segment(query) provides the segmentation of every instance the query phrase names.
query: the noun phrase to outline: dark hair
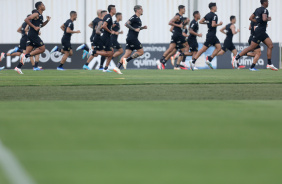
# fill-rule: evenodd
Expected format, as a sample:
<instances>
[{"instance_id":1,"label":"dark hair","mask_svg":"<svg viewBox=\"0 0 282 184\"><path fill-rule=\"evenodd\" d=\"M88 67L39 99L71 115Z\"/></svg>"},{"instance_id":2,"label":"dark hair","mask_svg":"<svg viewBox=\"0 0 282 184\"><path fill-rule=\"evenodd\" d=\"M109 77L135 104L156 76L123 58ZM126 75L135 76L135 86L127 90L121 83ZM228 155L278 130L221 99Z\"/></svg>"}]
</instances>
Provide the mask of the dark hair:
<instances>
[{"instance_id":1,"label":"dark hair","mask_svg":"<svg viewBox=\"0 0 282 184\"><path fill-rule=\"evenodd\" d=\"M118 12L117 14L116 12L116 17L122 15L122 13Z\"/></svg>"},{"instance_id":2,"label":"dark hair","mask_svg":"<svg viewBox=\"0 0 282 184\"><path fill-rule=\"evenodd\" d=\"M35 4L35 8L38 9L39 7L39 6L43 3L40 1Z\"/></svg>"},{"instance_id":3,"label":"dark hair","mask_svg":"<svg viewBox=\"0 0 282 184\"><path fill-rule=\"evenodd\" d=\"M260 0L261 4L262 4L268 1L269 0Z\"/></svg>"},{"instance_id":4,"label":"dark hair","mask_svg":"<svg viewBox=\"0 0 282 184\"><path fill-rule=\"evenodd\" d=\"M28 14L27 17L28 17L32 14Z\"/></svg>"},{"instance_id":5,"label":"dark hair","mask_svg":"<svg viewBox=\"0 0 282 184\"><path fill-rule=\"evenodd\" d=\"M108 12L106 10L102 10L101 13L101 14L106 13Z\"/></svg>"},{"instance_id":6,"label":"dark hair","mask_svg":"<svg viewBox=\"0 0 282 184\"><path fill-rule=\"evenodd\" d=\"M211 2L209 5L209 9L210 9L215 6L216 6L216 3Z\"/></svg>"},{"instance_id":7,"label":"dark hair","mask_svg":"<svg viewBox=\"0 0 282 184\"><path fill-rule=\"evenodd\" d=\"M186 7L183 5L179 5L178 8L179 11L184 8Z\"/></svg>"},{"instance_id":8,"label":"dark hair","mask_svg":"<svg viewBox=\"0 0 282 184\"><path fill-rule=\"evenodd\" d=\"M38 13L37 9L33 9L35 10L32 10L32 15L34 13Z\"/></svg>"},{"instance_id":9,"label":"dark hair","mask_svg":"<svg viewBox=\"0 0 282 184\"><path fill-rule=\"evenodd\" d=\"M113 7L114 9L115 5L109 5L108 8L108 12L110 13L112 9Z\"/></svg>"},{"instance_id":10,"label":"dark hair","mask_svg":"<svg viewBox=\"0 0 282 184\"><path fill-rule=\"evenodd\" d=\"M199 14L199 11L194 11L193 15L195 18L195 15Z\"/></svg>"},{"instance_id":11,"label":"dark hair","mask_svg":"<svg viewBox=\"0 0 282 184\"><path fill-rule=\"evenodd\" d=\"M230 15L230 21L231 21L236 18L233 14L231 17Z\"/></svg>"},{"instance_id":12,"label":"dark hair","mask_svg":"<svg viewBox=\"0 0 282 184\"><path fill-rule=\"evenodd\" d=\"M71 17L73 14L77 14L77 12L75 11L71 11L70 14Z\"/></svg>"},{"instance_id":13,"label":"dark hair","mask_svg":"<svg viewBox=\"0 0 282 184\"><path fill-rule=\"evenodd\" d=\"M134 6L134 12L136 12L136 11L141 9L143 7L141 5L138 5Z\"/></svg>"}]
</instances>

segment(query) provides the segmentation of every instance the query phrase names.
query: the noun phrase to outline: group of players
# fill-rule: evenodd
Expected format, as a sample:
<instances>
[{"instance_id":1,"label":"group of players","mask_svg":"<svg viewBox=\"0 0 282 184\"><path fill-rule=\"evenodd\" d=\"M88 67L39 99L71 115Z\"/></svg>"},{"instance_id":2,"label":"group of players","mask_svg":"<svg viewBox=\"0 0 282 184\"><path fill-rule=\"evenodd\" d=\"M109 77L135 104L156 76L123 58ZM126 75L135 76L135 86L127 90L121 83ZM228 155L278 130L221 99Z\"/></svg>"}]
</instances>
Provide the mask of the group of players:
<instances>
[{"instance_id":1,"label":"group of players","mask_svg":"<svg viewBox=\"0 0 282 184\"><path fill-rule=\"evenodd\" d=\"M197 70L195 64L198 58L211 46L215 46L215 49L211 56L206 56L206 64L213 70L212 61L214 57L222 55L229 50L233 53L232 67L240 69L246 66L240 66L239 60L243 55L254 57L253 63L250 69L252 71L257 71L255 67L261 55L260 43L262 42L268 46L267 54L268 62L267 68L277 71L278 69L272 64L271 59L273 44L266 32L267 22L271 20L267 8L269 3L268 0L260 0L262 6L256 9L250 18L251 23L250 26L251 33L249 41L250 46L238 54L233 42L233 35L237 34L240 30L235 28L236 19L235 15L230 17L230 23L223 27L220 31L227 35L222 48L216 35L217 27L222 26L222 22L218 23L217 8L216 3L209 3L210 12L203 19L197 10L193 14L194 19L190 23L190 19L182 16L185 14L185 6L181 5L178 7L179 11L170 21L172 36L171 42L169 48L157 62L157 66L159 70L164 70L166 66L167 61L171 58L175 70L187 69L185 62L187 56L192 56L190 63L190 68L192 71ZM92 61L94 57L101 56L100 69L104 72L111 72L108 68L112 59L119 56L124 52L121 46L118 42L118 35L123 33L120 29L119 21L122 21L122 13L117 13L114 5L109 5L107 10L98 10L97 16L88 26L94 30L90 38L91 44L91 49L85 44L78 47L76 51L83 50L83 58L88 57L87 61L83 67L86 70L91 70L88 65ZM45 5L41 2L37 2L35 5L36 10L33 10L31 15L28 15L21 27L17 31L22 34L20 46L13 49L7 53L1 53L0 62L7 56L20 56L20 61L18 65L15 69L19 74L23 74L21 68L29 57L34 71L39 71L43 69L38 66L40 54L45 52L45 45L39 36L41 28L48 24L51 18L47 15L47 21L43 21L43 13L45 10ZM129 30L126 41L126 50L114 70L118 74L122 74L120 70L122 66L126 70L128 62L141 56L145 53L138 38L139 32L147 28L147 26L142 26L142 22L140 18L143 13L143 7L137 4L134 8L135 14L127 21L125 25ZM60 64L56 70L64 70L63 66L68 58L73 55L71 40L72 34L81 32L79 31L74 31L74 22L77 18L77 13L71 10L70 17L61 27L64 32L62 39L62 48L56 46L50 51L56 55L63 54ZM206 36L206 40L202 49L198 51L198 46L197 37L202 37L202 34L198 34L199 24L207 24L208 28L208 32ZM177 51L179 56L175 65L174 61L174 57ZM115 14L117 21L112 21ZM107 62L103 68L105 60ZM189 29L186 27L190 24ZM0 70L4 69L3 66ZM133 55L133 51L136 51Z\"/></svg>"}]
</instances>

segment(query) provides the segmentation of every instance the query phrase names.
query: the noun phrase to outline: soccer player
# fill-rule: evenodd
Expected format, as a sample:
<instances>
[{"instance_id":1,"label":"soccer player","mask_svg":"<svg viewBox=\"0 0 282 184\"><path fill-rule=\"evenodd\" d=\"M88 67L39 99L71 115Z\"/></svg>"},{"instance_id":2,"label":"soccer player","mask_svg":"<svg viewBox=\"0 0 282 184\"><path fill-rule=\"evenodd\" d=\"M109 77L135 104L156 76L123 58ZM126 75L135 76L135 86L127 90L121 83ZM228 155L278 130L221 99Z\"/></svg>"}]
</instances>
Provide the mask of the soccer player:
<instances>
[{"instance_id":1,"label":"soccer player","mask_svg":"<svg viewBox=\"0 0 282 184\"><path fill-rule=\"evenodd\" d=\"M198 34L199 26L198 21L200 20L201 16L199 12L200 11L195 11L193 14L194 19L191 22L189 28L189 32L190 34L188 38L188 43L190 47L190 51L192 52L192 57L195 57L196 53L197 55L198 50L198 46L197 37L202 37L202 33Z\"/></svg>"},{"instance_id":2,"label":"soccer player","mask_svg":"<svg viewBox=\"0 0 282 184\"><path fill-rule=\"evenodd\" d=\"M15 69L19 74L24 74L21 70L21 68L24 64L25 60L29 57L37 55L42 53L45 52L45 46L39 35L40 28L44 27L50 21L51 17L47 16L47 20L43 23L43 16L42 14L45 10L45 6L42 2L38 2L35 4L36 10L33 10L32 15L31 15L25 19L25 21L30 27L30 29L28 33L28 38L26 50L26 53L21 55L21 59L18 65ZM35 50L32 49L36 48L35 49Z\"/></svg>"},{"instance_id":3,"label":"soccer player","mask_svg":"<svg viewBox=\"0 0 282 184\"><path fill-rule=\"evenodd\" d=\"M206 36L206 40L202 49L199 51L197 53L190 63L190 67L193 72L194 70L195 64L198 58L211 46L215 46L215 49L211 56L208 56L206 59L206 63L212 70L213 68L211 62L215 56L219 53L221 49L221 45L219 40L216 35L217 29L217 27L222 25L224 23L220 22L218 25L218 16L214 13L217 12L217 8L216 3L210 3L209 5L210 13L209 13L203 18L198 22L201 24L207 24L208 28L208 32Z\"/></svg>"},{"instance_id":4,"label":"soccer player","mask_svg":"<svg viewBox=\"0 0 282 184\"><path fill-rule=\"evenodd\" d=\"M112 30L115 32L111 35L111 39L113 46L113 48L117 50L114 54L113 57L114 58L120 56L124 51L120 44L119 44L118 40L118 36L119 34L123 34L123 31L120 31L120 26L119 22L122 21L122 14L120 13L116 13L116 21L114 21L114 23L112 27Z\"/></svg>"},{"instance_id":5,"label":"soccer player","mask_svg":"<svg viewBox=\"0 0 282 184\"><path fill-rule=\"evenodd\" d=\"M51 51L51 53L60 51L64 55L61 60L60 64L57 68L57 70L62 71L64 71L63 65L64 65L68 57L73 55L73 52L71 44L71 38L72 34L77 33L81 33L80 30L76 31L74 31L74 26L73 22L76 21L77 17L77 12L73 11L71 11L70 14L70 19L67 20L61 27L62 31L64 31L64 34L61 41L62 45L62 49L59 49L58 46L55 46Z\"/></svg>"},{"instance_id":6,"label":"soccer player","mask_svg":"<svg viewBox=\"0 0 282 184\"><path fill-rule=\"evenodd\" d=\"M257 27L255 30L253 38L250 46L242 51L242 52L235 57L236 61L236 63L238 63L240 58L249 52L250 52L256 49L262 41L268 48L267 51L267 55L268 63L267 68L272 69L270 70L278 71L278 69L273 65L271 60L272 54L273 45L272 40L271 40L266 32L267 26L268 21L272 20L267 9L269 2L268 0L260 0L262 6L256 9L254 13L251 15L250 20L257 23ZM253 63L250 69L250 71L257 71L255 68L255 64Z\"/></svg>"},{"instance_id":7,"label":"soccer player","mask_svg":"<svg viewBox=\"0 0 282 184\"><path fill-rule=\"evenodd\" d=\"M143 26L142 28L142 22L140 18L143 14L143 9L141 5L136 5L134 8L134 10L135 14L127 21L125 25L129 30L126 41L126 49L125 53L122 57L120 61L117 66L114 70L117 74L122 74L120 70L120 69L123 64L124 69L127 69L127 66L128 62L141 56L144 54L144 50L143 47L138 38L139 32L142 30L147 29L147 26ZM131 55L134 50L136 50L136 52L132 55Z\"/></svg>"},{"instance_id":8,"label":"soccer player","mask_svg":"<svg viewBox=\"0 0 282 184\"><path fill-rule=\"evenodd\" d=\"M99 9L98 11L97 9L97 16L89 25L90 28L93 29L92 34L90 38L91 46L92 47L91 49L93 50L95 45L94 44L94 40L96 33L96 32L98 25L99 22L102 21L104 16L107 12L108 11L104 10ZM76 51L81 50L83 50L83 60L86 56L90 56L90 54L88 54L93 52L88 48L87 44L82 44L84 45L79 46ZM103 66L106 58L103 56L102 55L100 63L100 67L99 70L103 70ZM104 14L103 16L101 15Z\"/></svg>"},{"instance_id":9,"label":"soccer player","mask_svg":"<svg viewBox=\"0 0 282 184\"><path fill-rule=\"evenodd\" d=\"M217 55L217 56L221 56L222 55L229 50L230 51L234 54L232 55L235 56L236 56L238 52L233 43L233 36L241 31L238 28L236 32L236 28L235 26L236 22L236 17L232 15L230 18L230 23L223 27L222 28L220 31L224 34L226 34L226 38L224 42L223 46L221 50ZM242 69L246 67L244 66L240 66L238 62L236 67L235 61L233 56L232 62L232 67L235 68Z\"/></svg>"},{"instance_id":10,"label":"soccer player","mask_svg":"<svg viewBox=\"0 0 282 184\"><path fill-rule=\"evenodd\" d=\"M172 39L169 47L163 55L161 59L157 61L157 65L158 69L165 69L165 67L167 60L165 60L170 53L175 49L177 45L184 45L186 42L186 40L182 33L183 23L183 15L184 15L186 10L184 5L180 5L178 8L179 12L170 20L169 25L174 26L173 31Z\"/></svg>"}]
</instances>

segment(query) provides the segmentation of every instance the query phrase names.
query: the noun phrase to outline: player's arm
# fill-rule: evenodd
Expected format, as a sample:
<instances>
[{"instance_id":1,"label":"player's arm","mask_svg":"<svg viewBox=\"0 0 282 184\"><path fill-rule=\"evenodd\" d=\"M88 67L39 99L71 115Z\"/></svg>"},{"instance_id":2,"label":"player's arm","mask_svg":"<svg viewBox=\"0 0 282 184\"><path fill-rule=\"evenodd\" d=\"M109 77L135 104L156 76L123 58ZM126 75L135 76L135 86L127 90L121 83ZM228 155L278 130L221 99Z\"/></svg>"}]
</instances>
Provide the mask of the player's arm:
<instances>
[{"instance_id":1,"label":"player's arm","mask_svg":"<svg viewBox=\"0 0 282 184\"><path fill-rule=\"evenodd\" d=\"M25 32L28 33L30 27L29 26L28 24L25 28Z\"/></svg>"},{"instance_id":2,"label":"player's arm","mask_svg":"<svg viewBox=\"0 0 282 184\"><path fill-rule=\"evenodd\" d=\"M171 32L173 32L174 26L171 26L170 31Z\"/></svg>"},{"instance_id":3,"label":"player's arm","mask_svg":"<svg viewBox=\"0 0 282 184\"><path fill-rule=\"evenodd\" d=\"M218 23L220 24L215 23L217 22L213 20L212 23L212 27L217 27L222 25L224 23L222 22Z\"/></svg>"},{"instance_id":4,"label":"player's arm","mask_svg":"<svg viewBox=\"0 0 282 184\"><path fill-rule=\"evenodd\" d=\"M266 13L266 9L264 14L262 14L262 18L264 22L271 21L272 20L270 16L269 18L267 14Z\"/></svg>"},{"instance_id":5,"label":"player's arm","mask_svg":"<svg viewBox=\"0 0 282 184\"><path fill-rule=\"evenodd\" d=\"M92 21L88 26L92 29L93 29L93 25L94 26Z\"/></svg>"},{"instance_id":6,"label":"player's arm","mask_svg":"<svg viewBox=\"0 0 282 184\"><path fill-rule=\"evenodd\" d=\"M238 30L237 28L237 32L235 26L234 25L230 25L232 26L230 27L232 31L233 36L234 35L240 32L239 28Z\"/></svg>"},{"instance_id":7,"label":"player's arm","mask_svg":"<svg viewBox=\"0 0 282 184\"><path fill-rule=\"evenodd\" d=\"M207 24L206 20L207 19L203 18L198 22L201 24Z\"/></svg>"},{"instance_id":8,"label":"player's arm","mask_svg":"<svg viewBox=\"0 0 282 184\"><path fill-rule=\"evenodd\" d=\"M21 34L21 30L22 26L20 26L17 30L17 32Z\"/></svg>"},{"instance_id":9,"label":"player's arm","mask_svg":"<svg viewBox=\"0 0 282 184\"><path fill-rule=\"evenodd\" d=\"M182 33L184 37L189 37L189 35L184 32Z\"/></svg>"},{"instance_id":10,"label":"player's arm","mask_svg":"<svg viewBox=\"0 0 282 184\"><path fill-rule=\"evenodd\" d=\"M144 26L139 29L141 30L147 29L147 26Z\"/></svg>"},{"instance_id":11,"label":"player's arm","mask_svg":"<svg viewBox=\"0 0 282 184\"><path fill-rule=\"evenodd\" d=\"M252 28L251 23L249 26L249 30L253 29Z\"/></svg>"},{"instance_id":12,"label":"player's arm","mask_svg":"<svg viewBox=\"0 0 282 184\"><path fill-rule=\"evenodd\" d=\"M102 23L104 22L100 21L98 24L97 28L96 29L96 34L101 35Z\"/></svg>"},{"instance_id":13,"label":"player's arm","mask_svg":"<svg viewBox=\"0 0 282 184\"><path fill-rule=\"evenodd\" d=\"M64 24L60 27L62 31L65 31L65 25Z\"/></svg>"},{"instance_id":14,"label":"player's arm","mask_svg":"<svg viewBox=\"0 0 282 184\"><path fill-rule=\"evenodd\" d=\"M78 30L79 31L74 31L69 28L71 27L67 27L66 33L72 33L70 34L78 33L82 33Z\"/></svg>"},{"instance_id":15,"label":"player's arm","mask_svg":"<svg viewBox=\"0 0 282 184\"><path fill-rule=\"evenodd\" d=\"M249 19L249 20L253 22L257 22L255 18L255 14L252 14Z\"/></svg>"},{"instance_id":16,"label":"player's arm","mask_svg":"<svg viewBox=\"0 0 282 184\"><path fill-rule=\"evenodd\" d=\"M35 30L38 31L39 31L40 27L37 27L32 24L31 21L32 20L39 16L39 13L33 13L32 15L28 16L25 20L26 23Z\"/></svg>"},{"instance_id":17,"label":"player's arm","mask_svg":"<svg viewBox=\"0 0 282 184\"><path fill-rule=\"evenodd\" d=\"M136 28L135 30L135 28L131 26L131 21L130 20L126 22L125 26L131 30L138 32L140 32L141 29L140 28Z\"/></svg>"},{"instance_id":18,"label":"player's arm","mask_svg":"<svg viewBox=\"0 0 282 184\"><path fill-rule=\"evenodd\" d=\"M108 22L106 21L105 21L102 26L103 29L111 34L113 34L114 31L109 30L107 26L108 26Z\"/></svg>"},{"instance_id":19,"label":"player's arm","mask_svg":"<svg viewBox=\"0 0 282 184\"><path fill-rule=\"evenodd\" d=\"M202 37L202 34L201 33L199 34L195 32L191 27L189 30L189 32L192 36L193 35L200 37Z\"/></svg>"},{"instance_id":20,"label":"player's arm","mask_svg":"<svg viewBox=\"0 0 282 184\"><path fill-rule=\"evenodd\" d=\"M226 28L226 26L224 26L224 27L220 29L220 33L221 31L224 35L225 34L227 33L224 31Z\"/></svg>"},{"instance_id":21,"label":"player's arm","mask_svg":"<svg viewBox=\"0 0 282 184\"><path fill-rule=\"evenodd\" d=\"M42 27L46 26L51 19L51 17L49 16L46 17L47 20L43 23L41 27Z\"/></svg>"},{"instance_id":22,"label":"player's arm","mask_svg":"<svg viewBox=\"0 0 282 184\"><path fill-rule=\"evenodd\" d=\"M169 23L170 27L171 26L182 28L183 25L181 24L175 24L175 22L179 19L181 18L177 15L171 19Z\"/></svg>"}]
</instances>

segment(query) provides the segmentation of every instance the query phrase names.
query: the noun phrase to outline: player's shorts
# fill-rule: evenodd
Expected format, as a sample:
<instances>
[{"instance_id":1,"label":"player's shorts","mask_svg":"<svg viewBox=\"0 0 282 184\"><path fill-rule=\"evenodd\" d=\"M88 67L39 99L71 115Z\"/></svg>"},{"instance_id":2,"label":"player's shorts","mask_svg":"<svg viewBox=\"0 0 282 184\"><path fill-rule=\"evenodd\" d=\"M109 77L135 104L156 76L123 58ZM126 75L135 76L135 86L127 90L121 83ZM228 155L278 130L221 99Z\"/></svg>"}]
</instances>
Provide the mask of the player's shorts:
<instances>
[{"instance_id":1,"label":"player's shorts","mask_svg":"<svg viewBox=\"0 0 282 184\"><path fill-rule=\"evenodd\" d=\"M214 35L215 36L211 36L207 35L206 40L207 41L203 44L207 47L214 46L217 44L220 44L220 42L218 38Z\"/></svg>"},{"instance_id":2,"label":"player's shorts","mask_svg":"<svg viewBox=\"0 0 282 184\"><path fill-rule=\"evenodd\" d=\"M62 49L65 51L69 51L72 50L72 46L70 42L70 40L66 39L63 38L61 41L62 45Z\"/></svg>"},{"instance_id":3,"label":"player's shorts","mask_svg":"<svg viewBox=\"0 0 282 184\"><path fill-rule=\"evenodd\" d=\"M33 36L35 37L29 36L28 35L28 39L26 43L26 46L31 46L37 48L44 46L44 43L43 42L39 36Z\"/></svg>"},{"instance_id":4,"label":"player's shorts","mask_svg":"<svg viewBox=\"0 0 282 184\"><path fill-rule=\"evenodd\" d=\"M121 48L122 48L117 39L112 37L111 36L111 40L113 48L119 50Z\"/></svg>"},{"instance_id":5,"label":"player's shorts","mask_svg":"<svg viewBox=\"0 0 282 184\"><path fill-rule=\"evenodd\" d=\"M252 35L250 36L248 42L250 46L253 38L253 37ZM255 49L255 50L260 49L261 49L260 45L258 45Z\"/></svg>"},{"instance_id":6,"label":"player's shorts","mask_svg":"<svg viewBox=\"0 0 282 184\"><path fill-rule=\"evenodd\" d=\"M269 35L264 31L262 31L257 28L255 31L254 37L253 37L252 41L258 44L259 44L264 41L268 38L269 38Z\"/></svg>"},{"instance_id":7,"label":"player's shorts","mask_svg":"<svg viewBox=\"0 0 282 184\"><path fill-rule=\"evenodd\" d=\"M20 41L19 49L22 50L26 50L26 47L28 39L27 35L25 36L23 36Z\"/></svg>"},{"instance_id":8,"label":"player's shorts","mask_svg":"<svg viewBox=\"0 0 282 184\"><path fill-rule=\"evenodd\" d=\"M222 49L224 52L227 52L228 50L232 52L235 48L236 49L235 45L231 42L233 41L228 41L228 40L224 42Z\"/></svg>"},{"instance_id":9,"label":"player's shorts","mask_svg":"<svg viewBox=\"0 0 282 184\"><path fill-rule=\"evenodd\" d=\"M176 44L176 48L177 50L181 50L181 49L185 48L184 44Z\"/></svg>"},{"instance_id":10,"label":"player's shorts","mask_svg":"<svg viewBox=\"0 0 282 184\"><path fill-rule=\"evenodd\" d=\"M104 50L103 42L102 41L100 36L99 35L95 35L93 42L94 50L95 50L99 51Z\"/></svg>"},{"instance_id":11,"label":"player's shorts","mask_svg":"<svg viewBox=\"0 0 282 184\"><path fill-rule=\"evenodd\" d=\"M126 49L129 50L133 50L131 51L138 50L139 50L143 48L142 44L140 42L137 38L127 38L126 41Z\"/></svg>"},{"instance_id":12,"label":"player's shorts","mask_svg":"<svg viewBox=\"0 0 282 184\"><path fill-rule=\"evenodd\" d=\"M197 39L188 39L188 42L190 49L191 52L198 52L198 44Z\"/></svg>"},{"instance_id":13,"label":"player's shorts","mask_svg":"<svg viewBox=\"0 0 282 184\"><path fill-rule=\"evenodd\" d=\"M106 51L112 51L113 49L111 39L111 37L107 36L102 36L101 39L103 43L104 49Z\"/></svg>"},{"instance_id":14,"label":"player's shorts","mask_svg":"<svg viewBox=\"0 0 282 184\"><path fill-rule=\"evenodd\" d=\"M186 42L186 38L182 35L176 34L177 35L174 34L171 39L171 43L175 43L177 45L181 45L185 43Z\"/></svg>"},{"instance_id":15,"label":"player's shorts","mask_svg":"<svg viewBox=\"0 0 282 184\"><path fill-rule=\"evenodd\" d=\"M91 45L93 48L94 44L94 36L92 34L90 38Z\"/></svg>"}]
</instances>

